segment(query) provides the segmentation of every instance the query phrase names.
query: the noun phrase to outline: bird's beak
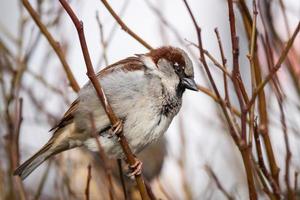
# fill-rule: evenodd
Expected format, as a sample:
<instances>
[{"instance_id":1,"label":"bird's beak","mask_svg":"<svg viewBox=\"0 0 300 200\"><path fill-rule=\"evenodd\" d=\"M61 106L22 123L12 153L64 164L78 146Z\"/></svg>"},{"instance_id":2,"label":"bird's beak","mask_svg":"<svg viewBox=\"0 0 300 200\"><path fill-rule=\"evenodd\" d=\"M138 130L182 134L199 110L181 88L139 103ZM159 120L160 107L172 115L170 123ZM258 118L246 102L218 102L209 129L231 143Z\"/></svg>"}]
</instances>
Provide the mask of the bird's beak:
<instances>
[{"instance_id":1,"label":"bird's beak","mask_svg":"<svg viewBox=\"0 0 300 200\"><path fill-rule=\"evenodd\" d=\"M194 91L198 91L198 88L196 83L194 79L192 78L188 78L184 77L186 78L182 78L182 85L187 89L193 90Z\"/></svg>"}]
</instances>

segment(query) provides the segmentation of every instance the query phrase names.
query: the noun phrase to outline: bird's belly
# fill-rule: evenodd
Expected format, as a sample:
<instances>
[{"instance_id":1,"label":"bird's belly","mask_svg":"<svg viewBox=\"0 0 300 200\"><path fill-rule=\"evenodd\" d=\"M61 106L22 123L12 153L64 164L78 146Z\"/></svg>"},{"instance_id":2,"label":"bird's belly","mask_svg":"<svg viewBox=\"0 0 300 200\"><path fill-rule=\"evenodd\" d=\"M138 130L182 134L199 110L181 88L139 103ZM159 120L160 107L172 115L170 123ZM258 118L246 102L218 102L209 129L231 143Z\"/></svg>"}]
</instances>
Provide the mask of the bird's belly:
<instances>
[{"instance_id":1,"label":"bird's belly","mask_svg":"<svg viewBox=\"0 0 300 200\"><path fill-rule=\"evenodd\" d=\"M166 117L162 115L158 115L160 116L156 116L151 119L142 119L141 122L137 123L134 126L128 125L128 127L124 127L124 133L128 141L131 148L134 153L138 153L146 147L146 146L160 138L165 131L166 131L170 124L171 120L170 120ZM130 127L135 127L131 129L130 128Z\"/></svg>"},{"instance_id":2,"label":"bird's belly","mask_svg":"<svg viewBox=\"0 0 300 200\"><path fill-rule=\"evenodd\" d=\"M152 117L152 120L144 117L136 119L136 121L127 119L124 124L123 132L134 154L138 153L151 143L156 140L166 131L170 124L171 120L161 114L160 116ZM99 139L101 145L108 156L112 158L125 158L121 147L119 144L116 136L110 138L106 136L100 136ZM86 140L84 144L89 150L94 151L99 151L98 147L94 138L89 138L91 139Z\"/></svg>"}]
</instances>

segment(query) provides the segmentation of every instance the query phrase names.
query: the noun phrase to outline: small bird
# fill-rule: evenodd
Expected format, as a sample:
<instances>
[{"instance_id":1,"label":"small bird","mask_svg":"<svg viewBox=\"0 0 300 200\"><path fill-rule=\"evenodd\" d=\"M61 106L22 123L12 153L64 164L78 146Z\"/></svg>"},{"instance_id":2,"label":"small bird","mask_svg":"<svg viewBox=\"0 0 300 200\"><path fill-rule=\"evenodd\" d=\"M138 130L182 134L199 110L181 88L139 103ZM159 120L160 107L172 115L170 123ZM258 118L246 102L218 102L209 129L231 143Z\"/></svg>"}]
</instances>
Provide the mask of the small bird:
<instances>
[{"instance_id":1,"label":"small bird","mask_svg":"<svg viewBox=\"0 0 300 200\"><path fill-rule=\"evenodd\" d=\"M118 118L122 120L123 124L123 132L134 154L138 153L151 143L158 139L168 128L173 118L180 110L182 103L182 96L186 88L187 89L198 91L194 78L193 64L190 58L182 49L169 46L165 46L152 50L145 54L137 54L119 61L105 68L98 73L97 77L100 82L109 102ZM60 121L49 131L54 131L53 135L47 143L35 154L16 169L13 175L19 175L23 180L35 169L42 163L49 158L61 152L77 147L86 147L92 151L98 151L98 146L92 134L94 130L92 123L93 122L100 141L101 145L108 156L112 158L124 158L124 154L121 147L118 142L118 136L111 134L113 128L98 98L95 90L91 82L89 82L81 88L77 99L73 102ZM137 159L136 165L132 166L133 170L133 175L140 173L141 167L141 162ZM93 116L93 121L91 121L91 116Z\"/></svg>"}]
</instances>

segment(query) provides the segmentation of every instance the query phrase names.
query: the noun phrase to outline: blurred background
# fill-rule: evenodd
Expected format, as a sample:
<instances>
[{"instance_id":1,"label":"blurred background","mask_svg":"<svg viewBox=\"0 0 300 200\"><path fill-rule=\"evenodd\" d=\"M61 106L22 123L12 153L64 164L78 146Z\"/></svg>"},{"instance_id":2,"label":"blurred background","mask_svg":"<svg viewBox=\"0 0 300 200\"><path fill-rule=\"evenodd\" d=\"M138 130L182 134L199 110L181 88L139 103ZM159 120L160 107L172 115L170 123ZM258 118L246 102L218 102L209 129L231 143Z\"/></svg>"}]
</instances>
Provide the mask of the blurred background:
<instances>
[{"instance_id":1,"label":"blurred background","mask_svg":"<svg viewBox=\"0 0 300 200\"><path fill-rule=\"evenodd\" d=\"M83 149L77 149L65 152L40 167L22 183L18 178L12 176L13 169L37 151L51 136L50 129L61 117L76 97L76 93L70 86L61 62L46 38L20 1L14 0L1 0L0 9L0 199L84 199L89 165L91 165L90 199L109 199L103 163L97 154L93 154ZM154 47L170 45L185 49L193 59L195 71L195 79L200 86L206 88L209 92L186 92L184 96L183 107L164 136L157 144L153 144L138 156L144 163L144 174L156 197L160 199L249 199L246 174L240 150L233 140L227 123L216 99L202 64L199 60L199 50L194 44L198 44L195 28L182 0L125 0L121 1L109 0L108 2L125 23L135 32ZM257 154L257 146L254 142L254 123L249 125L248 144L253 140L252 157L256 192L259 199L270 199L277 188L271 182L277 182L281 196L290 197L288 193L295 197L297 193L297 177L300 170L300 128L300 34L295 40L284 63L276 75L264 89L264 97L266 104L263 113L260 106L255 107L253 117L257 118L259 125L267 126L267 134L270 139L276 163L279 169L279 177L268 178L268 174L272 177L272 163L266 150L266 144L262 142L262 153L268 173L263 173ZM125 32L121 28L100 1L93 0L87 1L71 0L70 4L84 24L86 38L93 64L97 71L110 64L137 53L144 53L149 51ZM267 77L273 67L300 20L300 0L260 0L257 6L257 57L262 78ZM60 46L65 58L79 85L83 86L88 80L78 37L74 25L57 0L31 0L30 3L37 13L39 18ZM189 4L202 31L203 46L218 62L222 63L218 42L214 29L218 28L227 62L228 71L232 70L232 49L227 0L212 0L208 1L188 0ZM251 37L249 37L249 14L252 19L253 2L249 0L236 0L234 4L237 34L239 38L239 55L240 72L246 92L251 96L253 76L248 56ZM214 62L207 58L208 65L222 97L226 95L222 71L216 67ZM124 199L116 160L109 161L113 172L115 199ZM228 79L228 90L231 108L239 108L239 102L232 82ZM125 179L128 194L133 199L140 199L134 180ZM229 109L236 127L240 127L240 119L233 109ZM260 98L254 103L261 105L262 99ZM263 116L267 116L267 121L263 122Z\"/></svg>"}]
</instances>

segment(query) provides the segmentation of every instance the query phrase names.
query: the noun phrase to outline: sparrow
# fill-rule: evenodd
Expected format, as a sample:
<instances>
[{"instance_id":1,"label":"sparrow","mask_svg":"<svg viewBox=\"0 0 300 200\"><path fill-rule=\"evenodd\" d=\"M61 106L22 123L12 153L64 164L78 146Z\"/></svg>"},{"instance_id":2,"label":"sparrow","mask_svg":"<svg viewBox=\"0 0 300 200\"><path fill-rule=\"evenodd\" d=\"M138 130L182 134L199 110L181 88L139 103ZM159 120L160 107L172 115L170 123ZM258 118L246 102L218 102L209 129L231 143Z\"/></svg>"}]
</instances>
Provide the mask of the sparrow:
<instances>
[{"instance_id":1,"label":"sparrow","mask_svg":"<svg viewBox=\"0 0 300 200\"><path fill-rule=\"evenodd\" d=\"M159 139L168 128L175 115L179 112L182 104L182 98L183 94L186 89L197 91L197 86L194 80L194 72L192 62L186 52L179 48L168 46L164 46L143 54L137 54L119 61L105 68L98 73L96 75L102 87L113 110L117 116L123 123L123 133L127 140L130 147L134 154L138 153L151 143ZM23 180L35 169L46 160L55 155L64 151L78 147L85 147L92 151L98 151L98 146L92 133L95 129L102 147L107 155L111 158L120 158L124 160L125 156L118 141L118 136L111 134L113 128L104 110L92 84L89 82L83 86L79 92L78 97L71 105L62 118L51 130L53 134L49 141L35 154L21 165L14 171L14 175L19 175ZM141 162L133 167L140 169L134 172L140 171ZM91 116L93 116L94 123L92 125Z\"/></svg>"}]
</instances>

